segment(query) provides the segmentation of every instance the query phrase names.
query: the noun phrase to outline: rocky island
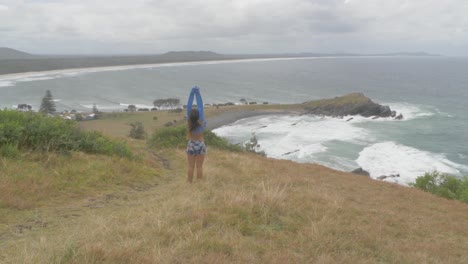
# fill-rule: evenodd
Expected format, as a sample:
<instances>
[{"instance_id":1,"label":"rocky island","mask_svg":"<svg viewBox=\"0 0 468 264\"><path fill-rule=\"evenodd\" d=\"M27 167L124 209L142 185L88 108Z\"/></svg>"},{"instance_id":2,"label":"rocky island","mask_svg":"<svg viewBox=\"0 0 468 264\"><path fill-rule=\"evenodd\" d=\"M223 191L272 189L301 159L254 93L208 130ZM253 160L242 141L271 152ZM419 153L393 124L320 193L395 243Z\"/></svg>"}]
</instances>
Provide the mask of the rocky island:
<instances>
[{"instance_id":1,"label":"rocky island","mask_svg":"<svg viewBox=\"0 0 468 264\"><path fill-rule=\"evenodd\" d=\"M363 94L361 93L353 93L330 99L325 99L307 102L303 103L304 109L306 114L330 116L339 117L351 115L360 115L364 117L383 118L392 117L396 119L402 119L403 117L401 114L397 116L396 111L391 110L389 106L380 105L374 102Z\"/></svg>"}]
</instances>

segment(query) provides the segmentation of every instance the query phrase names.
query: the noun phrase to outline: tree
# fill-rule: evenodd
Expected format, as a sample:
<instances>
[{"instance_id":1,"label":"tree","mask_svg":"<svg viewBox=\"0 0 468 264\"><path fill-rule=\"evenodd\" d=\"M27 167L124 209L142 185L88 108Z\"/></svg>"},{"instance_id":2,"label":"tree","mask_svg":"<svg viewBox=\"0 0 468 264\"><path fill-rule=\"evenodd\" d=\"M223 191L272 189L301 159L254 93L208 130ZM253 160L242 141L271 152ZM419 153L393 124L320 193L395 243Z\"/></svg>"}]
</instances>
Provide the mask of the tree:
<instances>
[{"instance_id":1,"label":"tree","mask_svg":"<svg viewBox=\"0 0 468 264\"><path fill-rule=\"evenodd\" d=\"M153 105L156 107L167 107L172 108L176 107L180 105L180 99L176 98L169 98L167 99L157 99L153 101Z\"/></svg>"},{"instance_id":2,"label":"tree","mask_svg":"<svg viewBox=\"0 0 468 264\"><path fill-rule=\"evenodd\" d=\"M40 109L39 111L45 114L52 114L56 112L56 107L51 93L50 90L47 90L45 95L42 100L41 104Z\"/></svg>"},{"instance_id":3,"label":"tree","mask_svg":"<svg viewBox=\"0 0 468 264\"><path fill-rule=\"evenodd\" d=\"M97 115L99 112L99 111L96 104L94 103L93 105L92 112Z\"/></svg>"},{"instance_id":4,"label":"tree","mask_svg":"<svg viewBox=\"0 0 468 264\"><path fill-rule=\"evenodd\" d=\"M128 110L131 112L135 112L136 110L136 106L132 104L130 105L128 105Z\"/></svg>"},{"instance_id":5,"label":"tree","mask_svg":"<svg viewBox=\"0 0 468 264\"><path fill-rule=\"evenodd\" d=\"M92 111L94 115L94 119L98 119L100 117L100 113L98 109L96 104L94 102L93 105Z\"/></svg>"}]
</instances>

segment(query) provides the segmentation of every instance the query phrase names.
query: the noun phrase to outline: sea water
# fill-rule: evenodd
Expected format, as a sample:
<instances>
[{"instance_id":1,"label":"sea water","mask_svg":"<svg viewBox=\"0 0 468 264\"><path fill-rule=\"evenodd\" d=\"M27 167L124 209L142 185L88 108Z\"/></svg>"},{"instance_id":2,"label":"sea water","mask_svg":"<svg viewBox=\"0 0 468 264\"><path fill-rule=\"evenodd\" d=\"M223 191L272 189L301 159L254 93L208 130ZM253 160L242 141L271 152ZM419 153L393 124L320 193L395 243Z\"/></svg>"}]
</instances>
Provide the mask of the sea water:
<instances>
[{"instance_id":1,"label":"sea water","mask_svg":"<svg viewBox=\"0 0 468 264\"><path fill-rule=\"evenodd\" d=\"M468 58L430 57L370 57L366 58L316 58L211 62L172 63L157 65L109 67L0 76L0 107L4 108L23 103L27 103L37 109L46 90L52 91L58 109L89 111L95 103L100 111L121 111L130 104L150 108L154 99L177 97L184 103L191 87L198 84L206 103L238 102L242 99L259 103L300 103L305 101L342 95L352 92L361 92L380 104L389 105L392 109L404 115L404 120L355 118L346 117L342 119L326 117L286 115L253 117L213 130L219 135L225 137L233 143L243 144L255 133L262 151L271 157L302 162L314 162L345 171L361 167L370 172L372 178L384 175L401 175L386 180L403 184L407 184L426 172L436 170L457 175L468 175L468 103Z\"/></svg>"}]
</instances>

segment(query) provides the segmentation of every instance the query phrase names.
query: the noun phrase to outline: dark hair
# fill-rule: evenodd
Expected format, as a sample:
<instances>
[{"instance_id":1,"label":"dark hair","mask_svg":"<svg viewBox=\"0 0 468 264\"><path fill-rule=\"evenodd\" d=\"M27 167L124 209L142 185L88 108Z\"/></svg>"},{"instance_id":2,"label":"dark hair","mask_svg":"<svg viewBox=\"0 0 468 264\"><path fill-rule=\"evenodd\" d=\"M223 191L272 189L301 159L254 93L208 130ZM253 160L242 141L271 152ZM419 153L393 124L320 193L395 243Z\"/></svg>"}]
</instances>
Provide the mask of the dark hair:
<instances>
[{"instance_id":1,"label":"dark hair","mask_svg":"<svg viewBox=\"0 0 468 264\"><path fill-rule=\"evenodd\" d=\"M188 123L189 132L191 132L195 130L196 129L201 126L201 125L199 121L199 113L197 109L192 109L189 116Z\"/></svg>"}]
</instances>

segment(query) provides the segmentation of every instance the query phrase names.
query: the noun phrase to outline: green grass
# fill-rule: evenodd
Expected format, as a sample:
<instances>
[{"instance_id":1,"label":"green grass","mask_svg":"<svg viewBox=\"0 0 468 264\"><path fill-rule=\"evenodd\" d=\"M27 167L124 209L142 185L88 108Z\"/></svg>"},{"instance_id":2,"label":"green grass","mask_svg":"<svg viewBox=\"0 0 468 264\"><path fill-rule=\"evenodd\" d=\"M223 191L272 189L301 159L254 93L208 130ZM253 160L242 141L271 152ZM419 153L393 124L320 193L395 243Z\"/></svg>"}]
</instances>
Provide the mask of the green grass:
<instances>
[{"instance_id":1,"label":"green grass","mask_svg":"<svg viewBox=\"0 0 468 264\"><path fill-rule=\"evenodd\" d=\"M22 209L34 207L57 198L66 199L88 195L97 191L109 190L119 186L131 186L148 181L161 174L159 167L148 166L144 160L131 160L124 157L114 157L102 155L86 154L79 152L72 152L66 155L53 153L44 154L38 153L23 154L19 157L14 159L8 158L0 158L0 208L11 208Z\"/></svg>"},{"instance_id":2,"label":"green grass","mask_svg":"<svg viewBox=\"0 0 468 264\"><path fill-rule=\"evenodd\" d=\"M85 131L81 130L76 122L67 120L57 117L50 117L37 113L25 113L14 111L0 111L0 154L6 157L15 157L15 148L21 151L27 151L50 152L65 153L73 151L81 151L92 154L96 154L115 155L123 157L131 158L132 154L124 142L111 139L99 132L95 131Z\"/></svg>"},{"instance_id":3,"label":"green grass","mask_svg":"<svg viewBox=\"0 0 468 264\"><path fill-rule=\"evenodd\" d=\"M185 126L179 126L173 127L162 128L155 131L149 139L148 142L149 146L156 148L185 148L187 143L187 131ZM210 131L204 131L204 139L208 147L213 147L219 149L231 151L243 151L242 147L228 143L227 140L217 136L217 135Z\"/></svg>"},{"instance_id":4,"label":"green grass","mask_svg":"<svg viewBox=\"0 0 468 264\"><path fill-rule=\"evenodd\" d=\"M329 106L338 107L342 107L348 105L353 105L355 106L368 103L371 100L363 94L361 93L352 93L346 95L329 99L324 99L306 102L302 105L305 107L310 108L325 107Z\"/></svg>"}]
</instances>

